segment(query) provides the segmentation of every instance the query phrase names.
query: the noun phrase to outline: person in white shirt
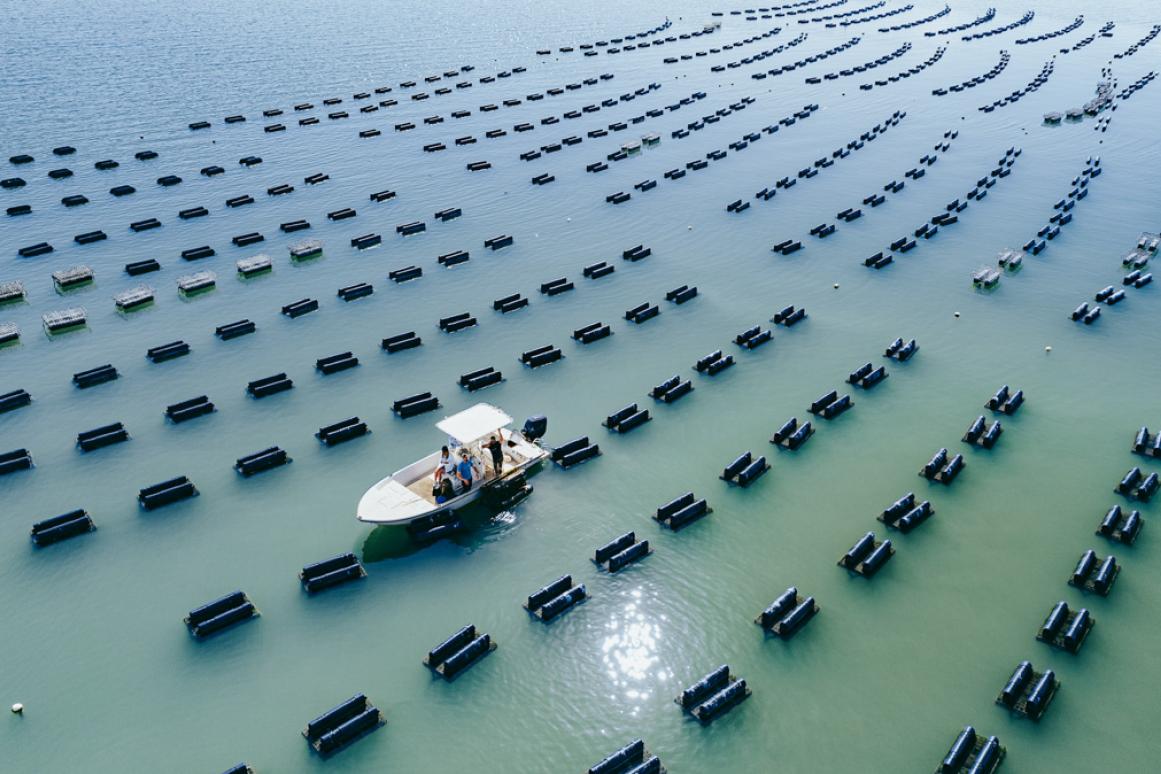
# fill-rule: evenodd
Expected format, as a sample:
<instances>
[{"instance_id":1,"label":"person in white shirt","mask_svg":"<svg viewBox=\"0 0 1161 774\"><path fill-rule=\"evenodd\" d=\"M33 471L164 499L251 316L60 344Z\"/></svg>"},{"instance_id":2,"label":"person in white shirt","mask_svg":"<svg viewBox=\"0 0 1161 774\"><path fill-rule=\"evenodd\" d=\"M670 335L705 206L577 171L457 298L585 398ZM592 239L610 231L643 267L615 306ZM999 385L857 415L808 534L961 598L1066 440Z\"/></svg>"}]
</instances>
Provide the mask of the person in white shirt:
<instances>
[{"instance_id":1,"label":"person in white shirt","mask_svg":"<svg viewBox=\"0 0 1161 774\"><path fill-rule=\"evenodd\" d=\"M438 491L442 488L442 483L445 478L454 482L455 461L446 445L442 447L440 455L434 474L435 490Z\"/></svg>"}]
</instances>

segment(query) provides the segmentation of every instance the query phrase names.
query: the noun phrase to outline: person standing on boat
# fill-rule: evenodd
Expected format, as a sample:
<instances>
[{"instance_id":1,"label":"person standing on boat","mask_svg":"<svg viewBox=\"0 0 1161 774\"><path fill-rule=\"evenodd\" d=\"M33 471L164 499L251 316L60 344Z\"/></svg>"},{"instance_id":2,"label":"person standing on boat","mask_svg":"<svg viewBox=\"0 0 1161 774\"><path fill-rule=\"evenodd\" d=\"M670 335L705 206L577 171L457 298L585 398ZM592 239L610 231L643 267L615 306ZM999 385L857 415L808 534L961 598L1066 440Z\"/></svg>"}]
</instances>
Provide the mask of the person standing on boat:
<instances>
[{"instance_id":1,"label":"person standing on boat","mask_svg":"<svg viewBox=\"0 0 1161 774\"><path fill-rule=\"evenodd\" d=\"M455 463L450 453L448 446L444 445L441 450L440 456L434 473L435 481L437 488L443 478L454 475Z\"/></svg>"},{"instance_id":2,"label":"person standing on boat","mask_svg":"<svg viewBox=\"0 0 1161 774\"><path fill-rule=\"evenodd\" d=\"M461 449L460 454L461 458L460 462L456 465L455 471L456 477L461 486L461 494L468 492L471 488L473 477L473 469L467 449Z\"/></svg>"},{"instance_id":3,"label":"person standing on boat","mask_svg":"<svg viewBox=\"0 0 1161 774\"><path fill-rule=\"evenodd\" d=\"M490 453L496 477L498 478L502 475L503 457L503 446L494 434L484 446Z\"/></svg>"}]
</instances>

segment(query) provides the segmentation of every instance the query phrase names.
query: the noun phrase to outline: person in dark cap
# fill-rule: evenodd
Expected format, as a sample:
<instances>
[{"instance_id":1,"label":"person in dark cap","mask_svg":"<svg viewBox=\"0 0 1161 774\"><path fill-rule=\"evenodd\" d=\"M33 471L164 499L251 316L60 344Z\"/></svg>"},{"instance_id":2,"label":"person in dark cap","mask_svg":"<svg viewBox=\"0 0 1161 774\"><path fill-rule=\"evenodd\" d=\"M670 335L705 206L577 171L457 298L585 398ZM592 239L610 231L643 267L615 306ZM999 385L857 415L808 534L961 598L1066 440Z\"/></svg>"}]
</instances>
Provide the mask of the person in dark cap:
<instances>
[{"instance_id":1,"label":"person in dark cap","mask_svg":"<svg viewBox=\"0 0 1161 774\"><path fill-rule=\"evenodd\" d=\"M484 446L490 453L496 477L500 477L502 473L503 461L503 447L497 436L493 435L490 439Z\"/></svg>"}]
</instances>

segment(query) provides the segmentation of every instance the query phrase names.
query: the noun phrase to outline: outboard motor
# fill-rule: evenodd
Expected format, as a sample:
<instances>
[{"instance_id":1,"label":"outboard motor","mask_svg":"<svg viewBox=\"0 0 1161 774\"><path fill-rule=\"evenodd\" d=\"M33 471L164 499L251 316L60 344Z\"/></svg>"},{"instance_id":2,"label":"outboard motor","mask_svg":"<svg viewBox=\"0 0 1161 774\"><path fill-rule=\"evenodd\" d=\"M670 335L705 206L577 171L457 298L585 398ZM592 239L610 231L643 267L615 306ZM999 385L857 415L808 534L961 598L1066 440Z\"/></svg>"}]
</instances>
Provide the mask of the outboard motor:
<instances>
[{"instance_id":1,"label":"outboard motor","mask_svg":"<svg viewBox=\"0 0 1161 774\"><path fill-rule=\"evenodd\" d=\"M533 442L537 441L545 435L547 431L548 421L546 416L542 415L535 415L526 419L522 430L522 434L526 440Z\"/></svg>"}]
</instances>

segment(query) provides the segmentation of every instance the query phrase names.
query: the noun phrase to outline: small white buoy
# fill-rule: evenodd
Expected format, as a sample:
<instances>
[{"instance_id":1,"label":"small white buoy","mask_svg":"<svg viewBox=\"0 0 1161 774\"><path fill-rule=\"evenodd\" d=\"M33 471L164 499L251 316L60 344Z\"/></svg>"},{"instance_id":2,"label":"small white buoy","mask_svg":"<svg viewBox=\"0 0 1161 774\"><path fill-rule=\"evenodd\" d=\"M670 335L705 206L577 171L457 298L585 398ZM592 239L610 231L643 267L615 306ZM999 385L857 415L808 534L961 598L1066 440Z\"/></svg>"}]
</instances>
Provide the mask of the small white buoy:
<instances>
[{"instance_id":1,"label":"small white buoy","mask_svg":"<svg viewBox=\"0 0 1161 774\"><path fill-rule=\"evenodd\" d=\"M17 702L12 705L11 709L12 713L17 714L22 714L24 707L22 703Z\"/></svg>"},{"instance_id":2,"label":"small white buoy","mask_svg":"<svg viewBox=\"0 0 1161 774\"><path fill-rule=\"evenodd\" d=\"M694 226L690 225L688 227L687 225L687 230L692 230Z\"/></svg>"},{"instance_id":3,"label":"small white buoy","mask_svg":"<svg viewBox=\"0 0 1161 774\"><path fill-rule=\"evenodd\" d=\"M567 222L571 222L571 217L567 217L566 220Z\"/></svg>"},{"instance_id":4,"label":"small white buoy","mask_svg":"<svg viewBox=\"0 0 1161 774\"><path fill-rule=\"evenodd\" d=\"M955 312L954 315L955 318L959 318L960 317L960 313L959 312Z\"/></svg>"},{"instance_id":5,"label":"small white buoy","mask_svg":"<svg viewBox=\"0 0 1161 774\"><path fill-rule=\"evenodd\" d=\"M1045 346L1045 351L1046 353L1050 353L1052 352L1052 348L1049 344L1048 346Z\"/></svg>"},{"instance_id":6,"label":"small white buoy","mask_svg":"<svg viewBox=\"0 0 1161 774\"><path fill-rule=\"evenodd\" d=\"M833 284L834 289L839 289L840 285L837 282Z\"/></svg>"}]
</instances>

